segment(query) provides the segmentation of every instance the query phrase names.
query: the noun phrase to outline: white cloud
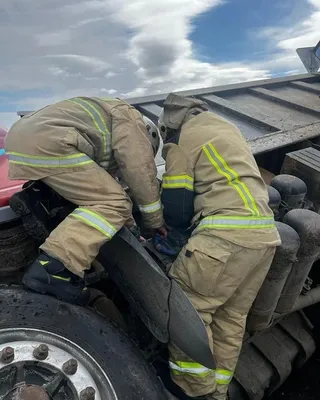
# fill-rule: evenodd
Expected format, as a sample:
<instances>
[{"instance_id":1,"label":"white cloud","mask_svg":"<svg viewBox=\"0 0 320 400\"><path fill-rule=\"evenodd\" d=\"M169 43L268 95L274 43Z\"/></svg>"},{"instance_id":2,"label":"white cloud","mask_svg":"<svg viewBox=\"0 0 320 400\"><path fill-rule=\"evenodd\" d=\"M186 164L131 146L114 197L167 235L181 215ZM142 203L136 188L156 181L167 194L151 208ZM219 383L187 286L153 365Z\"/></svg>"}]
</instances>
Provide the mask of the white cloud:
<instances>
[{"instance_id":1,"label":"white cloud","mask_svg":"<svg viewBox=\"0 0 320 400\"><path fill-rule=\"evenodd\" d=\"M110 71L106 73L105 76L107 79L110 78L111 78L117 75L118 74L112 71Z\"/></svg>"},{"instance_id":2,"label":"white cloud","mask_svg":"<svg viewBox=\"0 0 320 400\"><path fill-rule=\"evenodd\" d=\"M313 4L313 11L309 18L289 28L270 27L261 33L261 37L269 42L263 62L255 63L248 61L218 64L198 60L189 36L193 29L193 18L215 7L223 7L224 0L86 0L57 0L53 2L33 0L16 0L0 3L0 37L10 37L10 41L0 40L1 59L6 61L0 64L0 91L12 91L29 90L25 96L21 93L20 98L11 101L16 108L30 109L37 108L66 97L80 95L100 95L104 92L110 95L117 93L125 97L143 96L147 94L189 89L270 77L273 71L287 73L304 70L295 52L296 47L315 44L318 39L320 20L320 0L300 0L305 4ZM49 97L33 96L30 90L47 91Z\"/></svg>"},{"instance_id":3,"label":"white cloud","mask_svg":"<svg viewBox=\"0 0 320 400\"><path fill-rule=\"evenodd\" d=\"M297 48L304 47L315 46L320 39L320 0L306 0L302 2L301 7L307 3L312 7L312 12L307 18L300 21L300 22L289 27L270 27L263 29L260 33L260 37L268 39L270 43L270 47L275 50L274 56L270 56L268 61L265 64L267 68L274 68L292 70L301 72L305 72L302 64L299 58L296 56L295 51Z\"/></svg>"},{"instance_id":4,"label":"white cloud","mask_svg":"<svg viewBox=\"0 0 320 400\"><path fill-rule=\"evenodd\" d=\"M109 95L113 95L113 94L117 93L117 90L113 89L107 89L103 88L102 87L101 92L105 92L109 94Z\"/></svg>"},{"instance_id":5,"label":"white cloud","mask_svg":"<svg viewBox=\"0 0 320 400\"><path fill-rule=\"evenodd\" d=\"M45 32L40 34L36 34L35 36L35 40L38 46L58 46L69 42L70 40L70 32L67 30L60 30L62 31L54 32Z\"/></svg>"},{"instance_id":6,"label":"white cloud","mask_svg":"<svg viewBox=\"0 0 320 400\"><path fill-rule=\"evenodd\" d=\"M147 88L143 87L138 87L133 90L125 93L121 93L121 95L123 98L127 98L134 97L143 96L147 94Z\"/></svg>"},{"instance_id":7,"label":"white cloud","mask_svg":"<svg viewBox=\"0 0 320 400\"><path fill-rule=\"evenodd\" d=\"M97 72L97 73L105 71L109 68L110 68L110 64L103 60L96 57L91 57L83 55L77 54L49 54L51 55L46 55L45 57L53 59L60 59L64 60L64 62L68 63L74 66L76 65L81 68L87 68L91 70L93 72Z\"/></svg>"}]
</instances>

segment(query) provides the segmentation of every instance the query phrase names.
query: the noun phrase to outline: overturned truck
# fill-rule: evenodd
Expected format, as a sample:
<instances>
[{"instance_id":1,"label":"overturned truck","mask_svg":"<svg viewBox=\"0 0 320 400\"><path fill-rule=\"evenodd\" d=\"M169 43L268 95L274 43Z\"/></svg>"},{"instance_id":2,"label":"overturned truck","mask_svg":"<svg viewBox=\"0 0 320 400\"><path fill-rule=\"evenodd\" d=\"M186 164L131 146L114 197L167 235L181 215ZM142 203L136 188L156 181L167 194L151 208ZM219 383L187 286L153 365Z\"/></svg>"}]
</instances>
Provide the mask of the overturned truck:
<instances>
[{"instance_id":1,"label":"overturned truck","mask_svg":"<svg viewBox=\"0 0 320 400\"><path fill-rule=\"evenodd\" d=\"M9 206L11 193L9 181L0 193L8 193L2 200L0 211L0 304L0 399L71 400L140 399L159 400L171 398L170 392L182 399L186 398L170 382L168 375L166 343L171 340L183 349L188 355L209 368L214 368L204 327L195 310L175 282L169 279L166 273L172 259L157 252L150 240L141 244L132 233L124 229L102 248L86 278L92 293L90 304L86 309L63 303L54 298L25 291L20 285L24 269L36 257L38 248L55 226L77 206L67 202L43 184L37 182L25 183L31 202L36 205L34 214L19 218ZM318 315L320 311L320 150L320 75L310 74L183 92L205 100L213 111L237 125L249 143L268 188L270 203L282 241L268 274L250 311L242 350L234 378L230 386L230 399L245 400L259 400L269 395L282 385L295 368L299 368L311 358L319 345L320 326ZM129 100L143 113L156 123L165 95ZM159 180L164 167L160 156L158 162ZM2 163L1 174L5 174L7 167ZM135 217L139 222L139 212L135 208Z\"/></svg>"}]
</instances>

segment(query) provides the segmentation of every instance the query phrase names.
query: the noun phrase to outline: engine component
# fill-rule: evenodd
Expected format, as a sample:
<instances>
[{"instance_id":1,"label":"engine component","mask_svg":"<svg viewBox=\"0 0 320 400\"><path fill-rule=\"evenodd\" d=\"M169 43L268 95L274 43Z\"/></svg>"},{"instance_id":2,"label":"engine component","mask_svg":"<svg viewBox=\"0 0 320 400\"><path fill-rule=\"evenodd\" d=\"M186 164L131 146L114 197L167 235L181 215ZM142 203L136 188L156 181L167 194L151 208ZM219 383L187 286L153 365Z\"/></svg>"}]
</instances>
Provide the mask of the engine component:
<instances>
[{"instance_id":1,"label":"engine component","mask_svg":"<svg viewBox=\"0 0 320 400\"><path fill-rule=\"evenodd\" d=\"M267 186L269 199L269 206L275 215L277 215L281 201L281 196L277 189L271 186Z\"/></svg>"},{"instance_id":2,"label":"engine component","mask_svg":"<svg viewBox=\"0 0 320 400\"><path fill-rule=\"evenodd\" d=\"M288 210L292 209L301 208L307 192L307 188L306 184L302 180L297 177L292 175L283 174L277 176L273 178L271 182L271 186L275 188L280 193L282 201L288 208Z\"/></svg>"},{"instance_id":3,"label":"engine component","mask_svg":"<svg viewBox=\"0 0 320 400\"><path fill-rule=\"evenodd\" d=\"M247 327L250 332L260 331L268 326L272 320L273 314L277 306L279 298L283 289L293 264L296 260L296 255L300 245L300 241L299 236L295 230L289 226L280 222L276 222L276 225L281 238L282 243L278 248L267 276L258 294L250 312L247 323Z\"/></svg>"},{"instance_id":4,"label":"engine component","mask_svg":"<svg viewBox=\"0 0 320 400\"><path fill-rule=\"evenodd\" d=\"M315 207L315 211L320 212L320 151L314 148L310 147L306 148L286 154L286 156L280 173L288 174L292 174L300 178L306 183L308 191L308 199L312 201Z\"/></svg>"},{"instance_id":5,"label":"engine component","mask_svg":"<svg viewBox=\"0 0 320 400\"><path fill-rule=\"evenodd\" d=\"M309 291L304 295L300 295L296 301L292 310L295 311L300 310L315 304L320 303L320 286L314 288Z\"/></svg>"},{"instance_id":6,"label":"engine component","mask_svg":"<svg viewBox=\"0 0 320 400\"><path fill-rule=\"evenodd\" d=\"M235 400L260 400L281 386L291 373L294 365L299 367L303 364L311 357L315 350L316 346L312 334L310 326L306 322L302 315L298 313L294 313L285 317L281 322L259 334L252 337L244 343L237 366L235 373L235 379L231 382L230 389L230 393L235 392L234 387L239 394L241 388L245 395L234 397Z\"/></svg>"},{"instance_id":7,"label":"engine component","mask_svg":"<svg viewBox=\"0 0 320 400\"><path fill-rule=\"evenodd\" d=\"M313 264L317 259L320 249L320 215L310 210L295 209L287 213L284 219L284 222L289 225L299 234L301 245L297 254L298 261L294 263L278 303L276 310L279 313L285 313L290 312L303 288L304 284Z\"/></svg>"}]
</instances>

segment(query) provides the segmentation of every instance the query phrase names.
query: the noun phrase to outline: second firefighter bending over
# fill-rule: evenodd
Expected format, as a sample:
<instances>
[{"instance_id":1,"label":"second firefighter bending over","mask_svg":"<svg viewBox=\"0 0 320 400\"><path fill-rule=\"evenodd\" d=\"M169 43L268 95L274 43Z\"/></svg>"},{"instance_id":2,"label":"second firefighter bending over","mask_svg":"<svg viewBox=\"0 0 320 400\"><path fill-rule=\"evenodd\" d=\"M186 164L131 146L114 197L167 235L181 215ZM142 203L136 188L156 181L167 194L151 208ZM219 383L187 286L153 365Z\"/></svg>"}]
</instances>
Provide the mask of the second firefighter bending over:
<instances>
[{"instance_id":1,"label":"second firefighter bending over","mask_svg":"<svg viewBox=\"0 0 320 400\"><path fill-rule=\"evenodd\" d=\"M143 216L146 228L164 231L156 168L154 160L160 142L157 127L132 106L121 100L90 97L77 97L51 105L24 117L12 126L7 136L5 145L9 159L9 179L41 180L63 197L76 205L76 209L52 231L40 248L41 254L26 273L23 279L24 286L40 292L52 294L66 301L85 304L89 296L83 281L84 274L98 254L102 245L109 240L125 225L130 228L134 225L131 199L115 179L115 175L118 171L127 185ZM12 197L11 205L18 212L23 214L32 213L32 207L25 190Z\"/></svg>"},{"instance_id":2,"label":"second firefighter bending over","mask_svg":"<svg viewBox=\"0 0 320 400\"><path fill-rule=\"evenodd\" d=\"M171 377L189 397L199 397L214 400L226 400L228 385L232 378L241 348L247 315L270 267L276 248L281 243L268 202L267 188L261 177L257 164L246 142L237 127L215 114L208 111L206 103L193 98L185 98L171 93L164 102L164 109L159 119L159 128L164 138L163 156L166 162L166 168L162 183L162 201L164 208L164 217L169 226L179 229L186 229L192 225L192 235L172 266L168 274L177 281L185 292L205 323L217 369L213 371L191 360L173 344L169 345Z\"/></svg>"}]
</instances>

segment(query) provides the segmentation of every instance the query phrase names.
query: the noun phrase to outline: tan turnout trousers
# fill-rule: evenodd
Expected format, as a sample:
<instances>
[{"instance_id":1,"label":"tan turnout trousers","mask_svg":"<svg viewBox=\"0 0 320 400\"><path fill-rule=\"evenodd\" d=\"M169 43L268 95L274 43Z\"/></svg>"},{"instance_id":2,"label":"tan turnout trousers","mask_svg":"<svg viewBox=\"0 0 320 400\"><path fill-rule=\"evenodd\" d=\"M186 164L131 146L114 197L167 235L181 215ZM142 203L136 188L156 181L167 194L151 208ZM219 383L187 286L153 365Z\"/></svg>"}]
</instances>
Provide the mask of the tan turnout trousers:
<instances>
[{"instance_id":1,"label":"tan turnout trousers","mask_svg":"<svg viewBox=\"0 0 320 400\"><path fill-rule=\"evenodd\" d=\"M205 323L216 364L216 370L212 371L190 359L174 346L169 345L170 355L169 365L173 380L191 397L207 396L208 399L225 400L227 396L227 389L233 375L241 348L247 315L269 269L277 246L281 243L275 224L272 211L269 207L267 189L255 160L245 140L236 126L215 114L204 110L209 109L203 101L193 98L184 98L175 94L170 94L165 101L163 119L167 127L175 131L163 147L163 156L166 162L166 168L162 181L162 198L165 218L177 226L185 221L185 215L192 218L193 234L168 272L181 286Z\"/></svg>"},{"instance_id":2,"label":"tan turnout trousers","mask_svg":"<svg viewBox=\"0 0 320 400\"><path fill-rule=\"evenodd\" d=\"M170 366L172 379L191 397L196 397L208 395L208 399L221 400L226 400L228 385L232 378L240 353L246 322L247 315L256 296L266 276L272 261L276 248L272 247L253 249L242 247L208 233L199 233L189 239L188 243L182 250L170 270L169 275L178 282L200 315L206 327L216 364L216 370L212 371L191 360L182 351L172 344L169 346L170 356Z\"/></svg>"},{"instance_id":3,"label":"tan turnout trousers","mask_svg":"<svg viewBox=\"0 0 320 400\"><path fill-rule=\"evenodd\" d=\"M117 99L109 99L78 97L53 104L24 117L12 126L6 138L5 145L9 160L9 179L42 180L62 196L78 206L50 235L41 247L47 254L59 260L71 271L82 278L85 270L89 268L104 243L112 238L123 225L133 226L132 207L131 200L113 176L119 174L128 186L131 194L141 212L146 228L155 229L163 225L163 219L159 194L159 187L153 151L141 113L129 104Z\"/></svg>"},{"instance_id":4,"label":"tan turnout trousers","mask_svg":"<svg viewBox=\"0 0 320 400\"><path fill-rule=\"evenodd\" d=\"M63 173L45 178L42 180L66 199L80 206L54 229L46 241L40 248L49 255L60 260L70 271L83 278L84 272L91 264L96 257L102 245L114 235L123 226L132 224L132 205L130 199L118 182L107 172L94 163L91 168L71 173ZM81 217L86 215L86 219ZM88 220L88 216L93 218ZM81 214L82 210L86 211Z\"/></svg>"}]
</instances>

